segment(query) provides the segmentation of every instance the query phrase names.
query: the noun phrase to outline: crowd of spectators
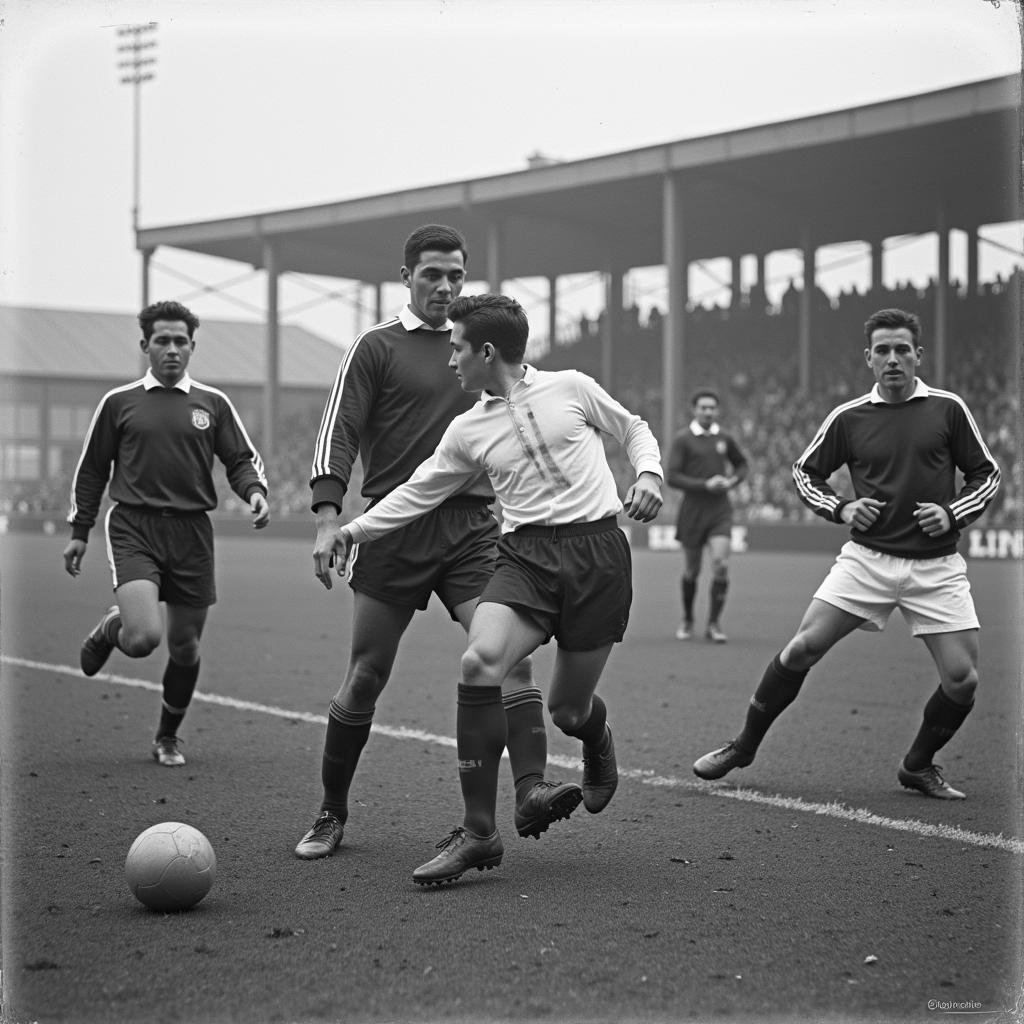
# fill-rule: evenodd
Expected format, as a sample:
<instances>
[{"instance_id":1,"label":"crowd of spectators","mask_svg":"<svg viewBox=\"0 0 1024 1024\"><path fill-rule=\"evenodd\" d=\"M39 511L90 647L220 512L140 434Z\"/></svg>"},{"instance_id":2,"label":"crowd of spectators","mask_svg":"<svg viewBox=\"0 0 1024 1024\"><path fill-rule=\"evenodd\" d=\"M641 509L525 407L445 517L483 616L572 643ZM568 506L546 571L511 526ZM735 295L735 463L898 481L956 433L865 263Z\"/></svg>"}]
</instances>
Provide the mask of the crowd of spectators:
<instances>
[{"instance_id":1,"label":"crowd of spectators","mask_svg":"<svg viewBox=\"0 0 1024 1024\"><path fill-rule=\"evenodd\" d=\"M739 522L809 521L815 518L797 498L789 470L829 410L846 399L867 391L873 382L864 361L862 324L875 309L894 304L920 312L924 321L922 379L933 383L934 354L928 321L934 302L932 289L905 288L862 294L852 291L830 298L820 291L814 304L808 390L800 389L797 347L799 290L793 286L774 307L748 298L731 308L698 306L688 310L685 354L681 374L687 394L698 386L715 388L721 396L723 427L733 433L750 463L749 477L732 493ZM980 296L949 298L945 387L964 397L1003 472L1003 486L984 518L987 525L1020 526L1024 512L1024 474L1021 457L1020 358L1012 304L1020 293L1019 271L1013 278L988 285ZM612 393L659 431L662 424L661 356L662 330L659 310L653 308L644 321L636 308L627 310L615 334ZM322 410L314 407L281 423L277 452L264 454L274 517L309 516L309 476L312 447ZM541 369L577 368L601 380L601 324L582 321L577 338L558 345L535 362ZM56 479L6 489L1 510L9 514L66 515L71 481ZM632 472L618 445L610 444L607 453L624 494ZM247 511L218 473L222 512L237 516ZM662 522L674 521L679 494L666 488ZM362 468L357 461L349 492L358 504ZM691 417L686 403L676 414L676 429L684 429ZM842 491L844 469L833 483Z\"/></svg>"}]
</instances>

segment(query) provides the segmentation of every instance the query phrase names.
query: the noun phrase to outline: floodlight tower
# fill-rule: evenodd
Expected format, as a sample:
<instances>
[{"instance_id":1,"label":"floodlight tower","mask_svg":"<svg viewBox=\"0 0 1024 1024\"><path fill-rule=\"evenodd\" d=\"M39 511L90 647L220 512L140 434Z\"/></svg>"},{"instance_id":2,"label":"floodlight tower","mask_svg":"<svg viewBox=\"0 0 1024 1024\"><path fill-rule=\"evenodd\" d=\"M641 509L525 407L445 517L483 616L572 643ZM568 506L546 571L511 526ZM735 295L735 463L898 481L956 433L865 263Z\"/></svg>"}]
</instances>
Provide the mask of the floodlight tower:
<instances>
[{"instance_id":1,"label":"floodlight tower","mask_svg":"<svg viewBox=\"0 0 1024 1024\"><path fill-rule=\"evenodd\" d=\"M156 41L148 36L158 28L156 22L119 27L116 32L123 41L118 47L118 51L125 55L125 59L119 61L118 65L122 70L121 84L131 84L133 88L133 176L132 231L137 234L139 224L141 112L140 96L142 84L154 78L154 73L147 69L156 64L156 56L148 56L145 52L156 47ZM148 305L148 253L143 253L142 290L142 306Z\"/></svg>"}]
</instances>

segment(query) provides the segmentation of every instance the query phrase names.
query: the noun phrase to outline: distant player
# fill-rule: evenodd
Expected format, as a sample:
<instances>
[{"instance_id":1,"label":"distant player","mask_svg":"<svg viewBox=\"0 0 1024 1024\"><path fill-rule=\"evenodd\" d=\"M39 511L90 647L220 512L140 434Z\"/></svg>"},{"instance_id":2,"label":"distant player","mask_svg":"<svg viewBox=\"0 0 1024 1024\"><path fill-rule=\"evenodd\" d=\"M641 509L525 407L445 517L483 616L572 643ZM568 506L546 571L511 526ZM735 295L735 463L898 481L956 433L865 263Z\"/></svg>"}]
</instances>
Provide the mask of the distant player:
<instances>
[{"instance_id":1,"label":"distant player","mask_svg":"<svg viewBox=\"0 0 1024 1024\"><path fill-rule=\"evenodd\" d=\"M728 641L720 622L729 585L728 563L734 512L728 492L747 476L748 464L734 439L721 430L719 423L719 397L713 390L701 389L692 396L693 421L672 442L666 476L669 486L683 490L677 521L677 538L683 547L684 569L681 581L682 619L675 637L680 640L690 640L694 631L694 604L705 546L710 554L712 575L706 637L717 643Z\"/></svg>"},{"instance_id":2,"label":"distant player","mask_svg":"<svg viewBox=\"0 0 1024 1024\"><path fill-rule=\"evenodd\" d=\"M750 702L743 729L729 744L698 759L692 768L701 779L719 779L734 769L750 765L770 725L797 696L809 669L854 628L882 631L893 609L899 608L914 635L922 638L936 665L940 683L925 705L921 727L896 772L901 785L938 799L963 799L965 794L949 785L932 761L935 753L951 739L972 709L978 681L979 627L962 556L956 551L961 529L979 517L996 494L1001 475L966 404L956 394L927 386L916 374L922 355L919 317L899 309L882 309L865 323L865 358L877 381L871 392L833 409L792 469L798 492L808 507L828 521L848 524L852 530L829 574L812 599L794 636L770 663ZM850 471L854 497L839 496L826 481L844 464ZM958 490L957 471L964 475Z\"/></svg>"},{"instance_id":3,"label":"distant player","mask_svg":"<svg viewBox=\"0 0 1024 1024\"><path fill-rule=\"evenodd\" d=\"M212 470L215 457L223 463L231 488L249 504L257 530L268 525L270 514L263 463L229 398L222 391L199 383L187 373L200 320L178 302L158 302L140 311L141 349L150 362L143 378L106 393L93 415L72 484L70 514L72 538L62 554L68 574L77 577L106 487L113 503L105 519L105 532L116 600L81 645L80 664L87 677L99 672L115 648L132 658L146 657L159 645L164 629L159 602L166 602L167 663L164 674L162 708L152 753L161 766L184 765L177 732L192 698L200 669L199 645L209 608L216 601L212 526L207 513L218 505Z\"/></svg>"},{"instance_id":4,"label":"distant player","mask_svg":"<svg viewBox=\"0 0 1024 1024\"><path fill-rule=\"evenodd\" d=\"M451 329L447 310L465 282L467 253L464 237L449 226L430 224L418 228L406 239L401 276L410 300L400 313L360 334L346 353L327 401L313 454L311 506L316 516L315 564L330 556L356 454L363 460L363 498L375 504L404 482L434 450L453 417L474 405L447 370ZM432 514L377 542L360 546L348 577L353 593L353 624L349 667L329 707L321 770L323 790L319 813L294 850L297 858L314 859L332 855L341 842L348 817L349 790L371 730L376 704L388 682L402 636L417 610L424 610L435 592L453 620L468 630L478 599L492 573L499 529L490 507L495 497L485 475L479 473L456 488ZM529 660L510 667L504 695L509 755L516 790L515 822L519 835L538 837L553 822L568 817L583 799L579 785L546 781L547 744L542 693L534 683Z\"/></svg>"},{"instance_id":5,"label":"distant player","mask_svg":"<svg viewBox=\"0 0 1024 1024\"><path fill-rule=\"evenodd\" d=\"M453 323L450 364L466 392L480 392L480 401L451 422L433 453L402 486L334 534L332 543L318 547L315 574L329 587L332 558L340 573L354 541L361 545L415 521L485 471L502 506L503 518L496 569L482 593L470 627L458 695L457 734L460 779L465 807L464 821L437 845L442 852L412 873L419 884L451 882L470 868L491 868L502 862L503 846L495 820L497 776L507 734L500 685L511 668L553 637L558 641L548 699L552 720L566 734L582 741L584 807L597 814L610 802L619 780L605 703L594 693L608 656L625 633L632 596L630 546L616 519L621 510L636 521L651 522L662 505L660 451L648 425L609 396L594 380L574 370L547 373L522 363L528 337L527 315L515 300L498 294L456 299L447 312ZM623 445L638 477L621 500L606 459L601 435L609 435Z\"/></svg>"}]
</instances>

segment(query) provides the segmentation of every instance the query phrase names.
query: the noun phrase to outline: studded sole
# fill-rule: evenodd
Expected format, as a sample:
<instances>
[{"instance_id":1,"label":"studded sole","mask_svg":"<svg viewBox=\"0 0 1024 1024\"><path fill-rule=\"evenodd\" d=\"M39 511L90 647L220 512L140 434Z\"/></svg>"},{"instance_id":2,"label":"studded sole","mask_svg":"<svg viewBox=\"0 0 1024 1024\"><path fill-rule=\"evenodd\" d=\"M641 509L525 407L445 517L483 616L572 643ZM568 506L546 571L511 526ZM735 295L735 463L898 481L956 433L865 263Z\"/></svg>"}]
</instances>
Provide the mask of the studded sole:
<instances>
[{"instance_id":1,"label":"studded sole","mask_svg":"<svg viewBox=\"0 0 1024 1024\"><path fill-rule=\"evenodd\" d=\"M490 870L500 865L502 860L502 856L497 857L474 865L469 865L461 870L456 874L440 878L422 879L412 878L417 885L426 886L435 885L439 886L459 880L465 872L474 868L479 871Z\"/></svg>"},{"instance_id":2,"label":"studded sole","mask_svg":"<svg viewBox=\"0 0 1024 1024\"><path fill-rule=\"evenodd\" d=\"M552 823L569 818L582 801L583 795L581 790L574 790L564 794L551 803L548 808L548 813L542 818L536 819L516 828L518 833L523 838L532 837L539 840L540 835L547 830Z\"/></svg>"}]
</instances>

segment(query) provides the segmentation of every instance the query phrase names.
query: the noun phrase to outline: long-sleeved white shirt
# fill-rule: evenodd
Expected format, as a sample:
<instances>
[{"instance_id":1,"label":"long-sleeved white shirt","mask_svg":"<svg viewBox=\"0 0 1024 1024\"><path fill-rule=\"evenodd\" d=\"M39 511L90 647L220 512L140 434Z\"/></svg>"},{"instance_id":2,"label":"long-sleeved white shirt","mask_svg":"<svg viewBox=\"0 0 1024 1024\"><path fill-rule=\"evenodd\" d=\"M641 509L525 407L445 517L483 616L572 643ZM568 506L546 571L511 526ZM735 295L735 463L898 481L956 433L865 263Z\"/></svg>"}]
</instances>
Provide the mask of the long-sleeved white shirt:
<instances>
[{"instance_id":1,"label":"long-sleeved white shirt","mask_svg":"<svg viewBox=\"0 0 1024 1024\"><path fill-rule=\"evenodd\" d=\"M623 507L606 458L601 433L610 435L623 446L637 475L648 471L662 478L660 447L646 422L623 407L591 378L575 370L541 371L526 365L524 378L514 384L506 398L483 392L476 405L453 419L433 456L422 463L407 481L346 526L356 543L371 540L408 523L440 504L483 468L503 509L502 531L509 532L525 524L554 525L593 521L619 514Z\"/></svg>"}]
</instances>

